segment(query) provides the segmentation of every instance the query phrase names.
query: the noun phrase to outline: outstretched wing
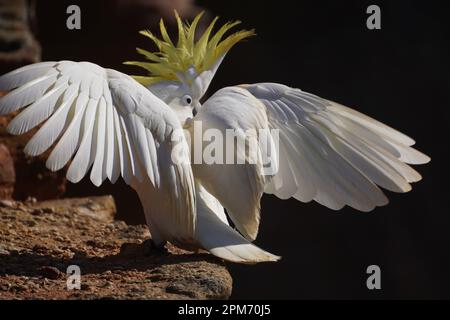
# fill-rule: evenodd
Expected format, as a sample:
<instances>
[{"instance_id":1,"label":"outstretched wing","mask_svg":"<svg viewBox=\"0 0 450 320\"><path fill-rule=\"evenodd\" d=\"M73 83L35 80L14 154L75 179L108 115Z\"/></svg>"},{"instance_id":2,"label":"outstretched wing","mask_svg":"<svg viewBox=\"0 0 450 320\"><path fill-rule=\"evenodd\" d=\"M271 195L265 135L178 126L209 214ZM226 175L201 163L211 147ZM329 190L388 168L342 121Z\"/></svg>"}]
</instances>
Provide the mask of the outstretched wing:
<instances>
[{"instance_id":1,"label":"outstretched wing","mask_svg":"<svg viewBox=\"0 0 450 320\"><path fill-rule=\"evenodd\" d=\"M233 208L231 217L236 226L245 236L249 235L247 226L251 225L251 239L256 235L259 218L259 199L263 191L285 199L293 197L303 202L314 200L334 210L338 210L347 205L361 211L370 211L376 207L387 204L388 200L378 186L396 192L406 192L411 190L410 183L419 181L422 177L407 164L422 164L428 162L431 158L410 147L415 143L412 139L385 125L356 111L308 93L279 84L269 83L263 83L221 89L207 101L196 118L202 121L204 127L217 127L221 130L226 129L245 128L246 123L256 127L267 126L278 131L278 172L272 176L254 178L256 166L225 166L208 168L204 165L197 165L194 172L208 172L200 175L205 188L220 201L226 209ZM254 120L260 118L263 110L267 123ZM246 199L258 199L258 201L250 201ZM221 172L213 172L219 168Z\"/></svg>"},{"instance_id":2,"label":"outstretched wing","mask_svg":"<svg viewBox=\"0 0 450 320\"><path fill-rule=\"evenodd\" d=\"M6 114L24 108L9 124L8 131L13 134L22 134L43 123L24 149L26 154L33 156L41 154L55 144L45 165L52 171L60 170L71 160L67 173L68 181L79 182L87 173L91 167L90 179L97 187L107 178L114 183L120 175L129 184L149 178L153 187L149 192L162 192L171 194L170 213L185 227L186 232L193 234L195 222L194 184L188 156L187 140L171 141L173 131L181 128L176 116L167 105L130 77L119 72L86 62L61 61L63 62L44 62L23 67L0 77L0 90L13 90L0 99L0 114ZM172 161L171 152L177 143L181 143L181 150L185 150L186 161Z\"/></svg>"},{"instance_id":3,"label":"outstretched wing","mask_svg":"<svg viewBox=\"0 0 450 320\"><path fill-rule=\"evenodd\" d=\"M387 204L388 200L378 186L394 192L407 192L411 190L410 183L419 181L422 176L406 164L422 164L430 161L429 157L410 147L415 142L411 138L369 117L349 108L308 93L279 84L267 83L241 86L265 104L271 127L279 129L280 137L280 170L265 190L282 198L293 197L304 202L314 200L334 210L338 210L347 205L361 211L370 211L376 207Z\"/></svg>"}]
</instances>

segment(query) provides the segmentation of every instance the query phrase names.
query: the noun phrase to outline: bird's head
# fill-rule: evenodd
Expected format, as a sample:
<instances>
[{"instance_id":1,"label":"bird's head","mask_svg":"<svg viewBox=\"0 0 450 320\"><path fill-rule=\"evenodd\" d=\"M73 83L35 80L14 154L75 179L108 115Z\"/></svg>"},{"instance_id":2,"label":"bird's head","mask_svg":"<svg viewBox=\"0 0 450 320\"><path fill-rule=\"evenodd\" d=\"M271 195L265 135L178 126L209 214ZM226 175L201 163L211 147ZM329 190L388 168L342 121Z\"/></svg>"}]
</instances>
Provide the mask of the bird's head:
<instances>
[{"instance_id":1,"label":"bird's head","mask_svg":"<svg viewBox=\"0 0 450 320\"><path fill-rule=\"evenodd\" d=\"M145 62L129 61L124 64L139 66L149 72L149 76L133 76L133 78L146 87L173 108L183 124L187 118L192 117L201 107L200 100L206 92L218 68L228 51L238 42L254 34L254 30L242 30L231 34L224 39L224 35L232 28L240 23L239 21L225 23L215 34L211 33L219 17L214 19L199 38L195 39L196 28L204 12L196 16L191 24L182 22L176 11L175 13L178 29L178 40L176 44L170 39L163 20L161 19L160 24L161 40L148 30L139 32L150 39L155 43L159 51L154 53L138 48L137 52L145 57L149 61Z\"/></svg>"}]
</instances>

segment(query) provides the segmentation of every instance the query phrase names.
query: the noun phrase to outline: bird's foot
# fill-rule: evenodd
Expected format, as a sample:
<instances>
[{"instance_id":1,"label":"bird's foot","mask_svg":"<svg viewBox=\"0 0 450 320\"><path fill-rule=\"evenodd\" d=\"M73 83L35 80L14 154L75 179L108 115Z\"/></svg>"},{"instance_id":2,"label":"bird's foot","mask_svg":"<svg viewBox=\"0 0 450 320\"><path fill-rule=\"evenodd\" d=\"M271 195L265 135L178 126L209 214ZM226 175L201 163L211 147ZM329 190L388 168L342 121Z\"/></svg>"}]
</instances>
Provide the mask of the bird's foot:
<instances>
[{"instance_id":1,"label":"bird's foot","mask_svg":"<svg viewBox=\"0 0 450 320\"><path fill-rule=\"evenodd\" d=\"M167 248L165 247L166 241L158 242L157 243L150 238L150 239L145 240L143 244L144 248L144 256L148 256L156 254L162 255L163 254L167 254L168 252Z\"/></svg>"}]
</instances>

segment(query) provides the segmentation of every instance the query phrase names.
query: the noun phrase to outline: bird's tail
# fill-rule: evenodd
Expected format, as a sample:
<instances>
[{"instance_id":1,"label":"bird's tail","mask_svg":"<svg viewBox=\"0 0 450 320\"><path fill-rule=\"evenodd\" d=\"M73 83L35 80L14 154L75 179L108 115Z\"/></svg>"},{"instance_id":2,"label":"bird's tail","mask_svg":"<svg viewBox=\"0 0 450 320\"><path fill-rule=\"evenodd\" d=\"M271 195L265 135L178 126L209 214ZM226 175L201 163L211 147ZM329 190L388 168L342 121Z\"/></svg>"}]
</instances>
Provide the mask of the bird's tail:
<instances>
[{"instance_id":1,"label":"bird's tail","mask_svg":"<svg viewBox=\"0 0 450 320\"><path fill-rule=\"evenodd\" d=\"M237 263L252 264L263 262L271 262L278 261L281 257L272 254L261 249L247 240L228 225L222 206L216 202L217 200L214 198L202 188L196 188L202 191L197 193L197 214L196 239L201 246L212 254L225 260Z\"/></svg>"}]
</instances>

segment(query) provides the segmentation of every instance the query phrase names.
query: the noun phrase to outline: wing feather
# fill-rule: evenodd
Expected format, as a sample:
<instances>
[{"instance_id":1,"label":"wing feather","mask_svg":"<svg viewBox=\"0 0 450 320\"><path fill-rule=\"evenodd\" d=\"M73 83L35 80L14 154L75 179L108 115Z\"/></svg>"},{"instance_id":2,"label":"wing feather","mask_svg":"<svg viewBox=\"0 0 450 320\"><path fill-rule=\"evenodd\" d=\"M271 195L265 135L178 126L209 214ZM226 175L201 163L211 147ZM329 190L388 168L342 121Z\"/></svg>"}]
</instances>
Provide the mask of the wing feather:
<instances>
[{"instance_id":1,"label":"wing feather","mask_svg":"<svg viewBox=\"0 0 450 320\"><path fill-rule=\"evenodd\" d=\"M421 164L430 161L429 157L410 147L415 143L411 138L371 118L349 108L308 93L279 84L269 83L240 86L264 103L271 126L280 130L280 169L265 189L284 199L291 192L293 177L297 188L294 197L301 201L309 201L312 197L320 203L333 209L341 209L345 204L362 211L369 211L388 202L386 198L377 185L391 191L404 192L411 190L410 183L421 180L421 175L406 164Z\"/></svg>"},{"instance_id":2,"label":"wing feather","mask_svg":"<svg viewBox=\"0 0 450 320\"><path fill-rule=\"evenodd\" d=\"M96 126L94 131L95 143L93 146L95 154L95 158L91 172L90 178L93 184L97 186L100 186L106 178L106 171L103 170L105 153L105 146L106 124L106 100L102 97L99 101L99 103L95 120L96 122Z\"/></svg>"},{"instance_id":3,"label":"wing feather","mask_svg":"<svg viewBox=\"0 0 450 320\"><path fill-rule=\"evenodd\" d=\"M81 92L77 98L75 106L74 116L63 135L52 151L46 163L47 168L53 171L59 170L65 166L72 157L79 145L82 131L82 122L89 99L87 92Z\"/></svg>"},{"instance_id":4,"label":"wing feather","mask_svg":"<svg viewBox=\"0 0 450 320\"><path fill-rule=\"evenodd\" d=\"M152 183L154 184L155 179L153 171L153 166L150 157L149 143L147 139L146 129L145 129L144 125L140 119L135 115L130 115L127 119L126 123L130 131L135 142L135 148L144 168L146 168L146 172Z\"/></svg>"},{"instance_id":5,"label":"wing feather","mask_svg":"<svg viewBox=\"0 0 450 320\"><path fill-rule=\"evenodd\" d=\"M104 167L106 172L105 173L109 180L114 183L117 179L120 174L119 172L120 168L119 156L115 125L114 116L114 109L112 103L108 103L105 99L106 107L106 143L105 160Z\"/></svg>"},{"instance_id":6,"label":"wing feather","mask_svg":"<svg viewBox=\"0 0 450 320\"><path fill-rule=\"evenodd\" d=\"M55 110L58 101L63 93L68 87L68 83L62 83L49 91L31 105L28 107L12 120L6 129L12 134L20 135L27 132L48 118Z\"/></svg>"},{"instance_id":7,"label":"wing feather","mask_svg":"<svg viewBox=\"0 0 450 320\"><path fill-rule=\"evenodd\" d=\"M2 76L0 80L0 90L4 91L8 91L21 86L33 80L41 77L46 75L52 68L57 62L42 62L37 64L28 65L12 71Z\"/></svg>"},{"instance_id":8,"label":"wing feather","mask_svg":"<svg viewBox=\"0 0 450 320\"><path fill-rule=\"evenodd\" d=\"M78 93L77 84L73 84L65 91L62 103L48 120L44 124L30 140L24 148L24 152L32 156L38 156L47 150L60 136L62 132L64 132L71 120L70 117L71 108L75 109L74 102Z\"/></svg>"},{"instance_id":9,"label":"wing feather","mask_svg":"<svg viewBox=\"0 0 450 320\"><path fill-rule=\"evenodd\" d=\"M50 86L52 86L57 78L57 72L53 70L45 75L28 82L22 86L15 89L5 96L0 99L0 115L4 115L15 111L34 102L44 94Z\"/></svg>"},{"instance_id":10,"label":"wing feather","mask_svg":"<svg viewBox=\"0 0 450 320\"><path fill-rule=\"evenodd\" d=\"M92 154L92 149L95 147L93 142L94 130L94 125L96 121L96 112L98 101L90 98L84 116L83 123L82 136L79 148L77 151L75 156L70 165L66 175L68 180L74 183L79 182L86 174L92 164L94 158Z\"/></svg>"}]
</instances>

